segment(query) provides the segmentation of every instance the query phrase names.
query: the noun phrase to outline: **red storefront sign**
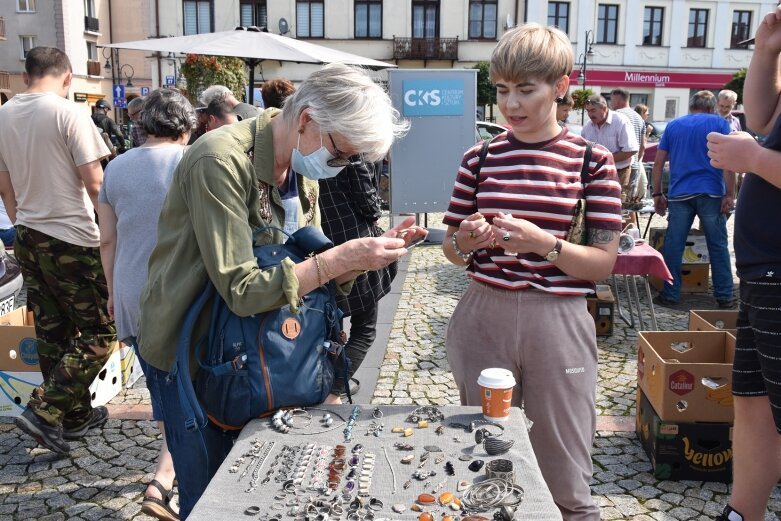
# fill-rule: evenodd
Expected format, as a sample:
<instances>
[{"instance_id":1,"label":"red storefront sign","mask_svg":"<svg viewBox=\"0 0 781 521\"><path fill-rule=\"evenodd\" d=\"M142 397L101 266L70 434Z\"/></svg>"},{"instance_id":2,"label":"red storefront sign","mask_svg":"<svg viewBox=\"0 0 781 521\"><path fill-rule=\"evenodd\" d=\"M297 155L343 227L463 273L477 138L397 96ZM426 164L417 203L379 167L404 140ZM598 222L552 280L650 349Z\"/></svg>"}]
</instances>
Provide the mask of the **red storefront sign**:
<instances>
[{"instance_id":1,"label":"red storefront sign","mask_svg":"<svg viewBox=\"0 0 781 521\"><path fill-rule=\"evenodd\" d=\"M731 73L684 73L661 71L618 71L586 70L587 86L659 87L680 88L720 89L733 78ZM581 71L575 70L571 75L571 86L577 86Z\"/></svg>"}]
</instances>

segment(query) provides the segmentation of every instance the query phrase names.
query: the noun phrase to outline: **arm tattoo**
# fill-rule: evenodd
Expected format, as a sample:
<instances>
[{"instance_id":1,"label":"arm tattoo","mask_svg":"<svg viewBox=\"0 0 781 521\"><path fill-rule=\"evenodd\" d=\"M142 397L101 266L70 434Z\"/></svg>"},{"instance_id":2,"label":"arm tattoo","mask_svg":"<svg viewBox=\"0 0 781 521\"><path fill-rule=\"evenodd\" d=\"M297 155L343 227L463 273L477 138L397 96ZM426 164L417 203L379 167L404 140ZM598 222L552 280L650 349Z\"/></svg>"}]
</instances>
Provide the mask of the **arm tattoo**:
<instances>
[{"instance_id":1,"label":"arm tattoo","mask_svg":"<svg viewBox=\"0 0 781 521\"><path fill-rule=\"evenodd\" d=\"M599 244L607 244L611 242L619 232L614 230L594 229L589 229L588 238L588 245Z\"/></svg>"}]
</instances>

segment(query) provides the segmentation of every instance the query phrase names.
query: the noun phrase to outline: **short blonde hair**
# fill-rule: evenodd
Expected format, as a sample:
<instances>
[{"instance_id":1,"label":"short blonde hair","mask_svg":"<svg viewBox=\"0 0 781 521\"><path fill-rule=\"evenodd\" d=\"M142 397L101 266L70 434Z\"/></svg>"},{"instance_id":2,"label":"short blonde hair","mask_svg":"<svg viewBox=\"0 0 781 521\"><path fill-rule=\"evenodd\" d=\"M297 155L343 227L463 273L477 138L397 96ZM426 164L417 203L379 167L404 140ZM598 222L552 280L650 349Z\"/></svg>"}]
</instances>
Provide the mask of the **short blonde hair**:
<instances>
[{"instance_id":1,"label":"short blonde hair","mask_svg":"<svg viewBox=\"0 0 781 521\"><path fill-rule=\"evenodd\" d=\"M737 102L737 98L738 96L736 92L728 89L723 89L718 94L718 99L724 99L734 104Z\"/></svg>"},{"instance_id":2,"label":"short blonde hair","mask_svg":"<svg viewBox=\"0 0 781 521\"><path fill-rule=\"evenodd\" d=\"M569 76L573 68L574 58L571 42L563 32L554 27L545 27L536 23L526 23L505 33L494 49L491 56L489 74L490 80L495 83L499 79L515 82L532 78L552 84L562 76Z\"/></svg>"}]
</instances>

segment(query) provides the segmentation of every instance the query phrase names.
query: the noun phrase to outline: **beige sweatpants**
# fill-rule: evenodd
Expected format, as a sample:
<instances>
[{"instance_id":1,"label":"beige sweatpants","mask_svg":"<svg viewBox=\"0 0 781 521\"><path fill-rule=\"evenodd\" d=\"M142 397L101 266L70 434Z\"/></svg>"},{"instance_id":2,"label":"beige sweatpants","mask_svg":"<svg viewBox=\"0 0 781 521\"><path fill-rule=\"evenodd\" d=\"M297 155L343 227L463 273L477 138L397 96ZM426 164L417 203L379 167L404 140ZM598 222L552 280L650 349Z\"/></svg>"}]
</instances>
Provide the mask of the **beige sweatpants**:
<instances>
[{"instance_id":1,"label":"beige sweatpants","mask_svg":"<svg viewBox=\"0 0 781 521\"><path fill-rule=\"evenodd\" d=\"M481 405L477 380L482 368L501 367L512 371L518 383L513 392L513 406L524 406L526 414L534 423L530 433L531 442L544 478L565 521L600 521L600 512L592 499L589 485L592 474L591 452L596 426L595 395L597 372L597 352L594 320L588 312L585 299L579 296L562 297L535 290L504 290L473 280L452 314L446 334L446 347L449 364L458 387L462 405Z\"/></svg>"}]
</instances>

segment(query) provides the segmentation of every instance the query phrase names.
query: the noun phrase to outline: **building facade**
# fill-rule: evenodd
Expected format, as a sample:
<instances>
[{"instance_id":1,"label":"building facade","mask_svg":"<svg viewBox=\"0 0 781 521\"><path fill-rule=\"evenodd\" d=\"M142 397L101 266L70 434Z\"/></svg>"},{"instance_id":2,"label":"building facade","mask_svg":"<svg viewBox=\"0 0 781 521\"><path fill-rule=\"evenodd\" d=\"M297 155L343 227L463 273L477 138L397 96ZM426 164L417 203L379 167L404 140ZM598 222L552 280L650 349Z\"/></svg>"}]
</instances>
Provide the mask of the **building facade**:
<instances>
[{"instance_id":1,"label":"building facade","mask_svg":"<svg viewBox=\"0 0 781 521\"><path fill-rule=\"evenodd\" d=\"M114 106L113 88L117 83L125 87L128 82L134 85L136 95L141 85L151 86L149 75L150 64L143 54L133 51L119 51L113 54L100 47L116 38L127 40L143 38L150 32L142 26L145 13L129 7L130 2L119 2L106 0L9 0L0 3L0 104L26 89L22 75L27 51L37 46L52 46L63 50L69 56L73 71L73 80L69 95L70 99L82 105L87 112L92 113L95 102L105 98ZM126 97L133 95L134 87L127 87ZM114 115L122 121L121 108Z\"/></svg>"},{"instance_id":2,"label":"building facade","mask_svg":"<svg viewBox=\"0 0 781 521\"><path fill-rule=\"evenodd\" d=\"M686 113L690 93L703 89L719 90L737 70L748 67L753 47L742 42L752 36L763 15L775 8L776 1L722 0L606 0L602 1L456 0L142 0L134 2L119 0L7 0L0 3L0 101L24 89L21 77L25 49L38 45L53 45L65 50L71 58L75 77L71 97L88 107L101 97L117 98L116 85L123 86L125 99L141 94L141 89L181 83L177 70L185 56L100 48L105 43L233 30L237 26L260 26L268 31L409 68L445 69L471 67L489 57L498 39L510 28L528 21L557 26L570 36L576 60L571 78L571 90L585 88L604 93L619 85L630 89L632 104L646 103L654 120L668 120ZM317 66L266 61L255 68L256 87L267 79L284 77L299 83ZM377 82L386 80L385 72L373 73Z\"/></svg>"}]
</instances>

